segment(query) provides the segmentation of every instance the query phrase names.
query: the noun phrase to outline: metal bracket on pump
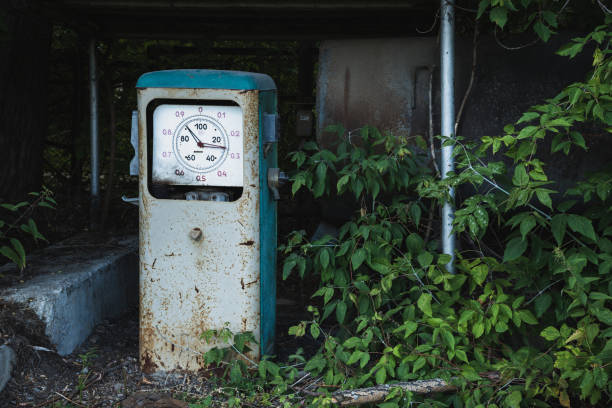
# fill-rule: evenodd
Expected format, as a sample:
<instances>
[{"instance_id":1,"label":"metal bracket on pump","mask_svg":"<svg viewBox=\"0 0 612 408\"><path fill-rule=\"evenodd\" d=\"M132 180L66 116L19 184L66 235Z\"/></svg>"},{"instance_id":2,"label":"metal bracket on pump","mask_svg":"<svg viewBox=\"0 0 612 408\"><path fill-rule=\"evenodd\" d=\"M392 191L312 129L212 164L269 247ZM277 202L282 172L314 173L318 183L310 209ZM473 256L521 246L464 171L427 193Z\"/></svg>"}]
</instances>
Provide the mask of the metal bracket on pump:
<instances>
[{"instance_id":1,"label":"metal bracket on pump","mask_svg":"<svg viewBox=\"0 0 612 408\"><path fill-rule=\"evenodd\" d=\"M280 122L278 113L273 114L263 113L263 129L264 157L266 157L273 143L278 143L280 130ZM272 191L274 200L280 200L280 194L279 190L288 180L287 175L278 168L268 168L267 178L268 186L271 191Z\"/></svg>"},{"instance_id":2,"label":"metal bracket on pump","mask_svg":"<svg viewBox=\"0 0 612 408\"><path fill-rule=\"evenodd\" d=\"M129 167L129 174L132 176L139 176L139 168L138 139L138 110L132 111L131 124L131 134L130 141L132 146L134 150L134 155L130 162ZM139 204L139 197L128 197L124 195L121 198L123 202L124 202L138 206Z\"/></svg>"},{"instance_id":3,"label":"metal bracket on pump","mask_svg":"<svg viewBox=\"0 0 612 408\"><path fill-rule=\"evenodd\" d=\"M264 153L264 157L266 157L273 143L278 143L279 139L280 127L279 114L273 114L263 113L263 133Z\"/></svg>"}]
</instances>

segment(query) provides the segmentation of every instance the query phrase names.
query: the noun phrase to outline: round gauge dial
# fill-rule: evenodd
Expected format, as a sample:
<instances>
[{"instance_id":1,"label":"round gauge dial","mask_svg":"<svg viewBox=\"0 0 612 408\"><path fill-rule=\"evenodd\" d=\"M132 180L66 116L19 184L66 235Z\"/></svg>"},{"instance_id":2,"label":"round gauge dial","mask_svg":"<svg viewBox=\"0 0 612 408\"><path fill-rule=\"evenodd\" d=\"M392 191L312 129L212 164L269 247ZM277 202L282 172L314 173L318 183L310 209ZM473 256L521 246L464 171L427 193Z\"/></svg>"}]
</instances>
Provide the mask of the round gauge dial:
<instances>
[{"instance_id":1,"label":"round gauge dial","mask_svg":"<svg viewBox=\"0 0 612 408\"><path fill-rule=\"evenodd\" d=\"M220 186L237 187L243 185L244 164L244 134L242 109L239 105L227 104L168 104L159 104L154 110L152 117L152 157L151 162L152 182L173 185Z\"/></svg>"},{"instance_id":2,"label":"round gauge dial","mask_svg":"<svg viewBox=\"0 0 612 408\"><path fill-rule=\"evenodd\" d=\"M227 158L229 149L229 141L226 133L223 127L215 120L207 116L202 115L192 116L187 118L179 124L174 132L174 141L173 145L176 158L187 168L198 172L205 173L213 170L220 166Z\"/></svg>"}]
</instances>

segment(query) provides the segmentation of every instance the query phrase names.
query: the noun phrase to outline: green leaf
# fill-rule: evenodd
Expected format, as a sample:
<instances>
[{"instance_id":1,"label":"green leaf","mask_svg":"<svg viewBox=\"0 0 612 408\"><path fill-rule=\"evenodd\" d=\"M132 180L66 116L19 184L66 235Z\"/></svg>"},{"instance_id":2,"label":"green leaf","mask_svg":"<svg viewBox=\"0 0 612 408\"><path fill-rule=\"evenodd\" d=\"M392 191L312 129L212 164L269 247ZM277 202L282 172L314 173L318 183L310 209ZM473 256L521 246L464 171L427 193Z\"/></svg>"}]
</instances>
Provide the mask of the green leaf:
<instances>
[{"instance_id":1,"label":"green leaf","mask_svg":"<svg viewBox=\"0 0 612 408\"><path fill-rule=\"evenodd\" d=\"M560 337L561 336L560 332L556 328L552 326L547 327L541 331L540 336L545 338L545 339L549 341L553 341Z\"/></svg>"},{"instance_id":2,"label":"green leaf","mask_svg":"<svg viewBox=\"0 0 612 408\"><path fill-rule=\"evenodd\" d=\"M356 337L352 337L348 339L343 343L343 347L350 349L356 348L362 344L362 340L360 338Z\"/></svg>"},{"instance_id":3,"label":"green leaf","mask_svg":"<svg viewBox=\"0 0 612 408\"><path fill-rule=\"evenodd\" d=\"M376 406L379 408L398 408L399 406L397 403L393 402L382 402L384 403L380 403Z\"/></svg>"},{"instance_id":4,"label":"green leaf","mask_svg":"<svg viewBox=\"0 0 612 408\"><path fill-rule=\"evenodd\" d=\"M325 289L324 287L324 304L326 304L330 301L333 296L334 292L334 288L330 287L326 287Z\"/></svg>"},{"instance_id":5,"label":"green leaf","mask_svg":"<svg viewBox=\"0 0 612 408\"><path fill-rule=\"evenodd\" d=\"M468 363L468 361L466 353L462 350L456 350L455 353L456 357L460 360L466 362L464 363Z\"/></svg>"},{"instance_id":6,"label":"green leaf","mask_svg":"<svg viewBox=\"0 0 612 408\"><path fill-rule=\"evenodd\" d=\"M552 299L551 295L545 293L537 297L534 303L534 308L536 315L537 318L540 318L548 309L552 303Z\"/></svg>"},{"instance_id":7,"label":"green leaf","mask_svg":"<svg viewBox=\"0 0 612 408\"><path fill-rule=\"evenodd\" d=\"M518 139L527 139L532 137L539 130L539 126L529 125L531 126L527 126L522 129L521 130L517 136Z\"/></svg>"},{"instance_id":8,"label":"green leaf","mask_svg":"<svg viewBox=\"0 0 612 408\"><path fill-rule=\"evenodd\" d=\"M41 239L46 241L46 239L39 231L35 222L32 218L29 218L27 232L28 232L32 235L35 240Z\"/></svg>"},{"instance_id":9,"label":"green leaf","mask_svg":"<svg viewBox=\"0 0 612 408\"><path fill-rule=\"evenodd\" d=\"M471 310L464 310L461 314L459 319L458 324L461 325L467 324L468 321L475 315L475 311Z\"/></svg>"},{"instance_id":10,"label":"green leaf","mask_svg":"<svg viewBox=\"0 0 612 408\"><path fill-rule=\"evenodd\" d=\"M504 262L509 262L513 261L517 259L524 253L527 248L527 240L524 240L518 237L516 237L509 241L505 249L503 258Z\"/></svg>"},{"instance_id":11,"label":"green leaf","mask_svg":"<svg viewBox=\"0 0 612 408\"><path fill-rule=\"evenodd\" d=\"M553 27L557 27L558 24L557 19L557 15L556 13L549 10L543 10L541 14L543 18L549 26Z\"/></svg>"},{"instance_id":12,"label":"green leaf","mask_svg":"<svg viewBox=\"0 0 612 408\"><path fill-rule=\"evenodd\" d=\"M353 270L357 270L361 264L365 261L367 254L364 248L360 248L355 251L351 257L351 262Z\"/></svg>"},{"instance_id":13,"label":"green leaf","mask_svg":"<svg viewBox=\"0 0 612 408\"><path fill-rule=\"evenodd\" d=\"M21 260L23 265L25 266L25 261L26 255L25 250L21 243L18 239L14 238L10 238L10 240L11 244L19 256Z\"/></svg>"},{"instance_id":14,"label":"green leaf","mask_svg":"<svg viewBox=\"0 0 612 408\"><path fill-rule=\"evenodd\" d=\"M528 122L540 117L540 114L536 112L525 112L522 116L517 122L517 124L523 123L524 122Z\"/></svg>"},{"instance_id":15,"label":"green leaf","mask_svg":"<svg viewBox=\"0 0 612 408\"><path fill-rule=\"evenodd\" d=\"M426 361L425 357L421 356L414 362L413 369L413 373L417 372L420 369L425 366L426 362Z\"/></svg>"},{"instance_id":16,"label":"green leaf","mask_svg":"<svg viewBox=\"0 0 612 408\"><path fill-rule=\"evenodd\" d=\"M522 400L522 394L518 391L513 391L505 398L504 402L507 407L512 408L520 408L520 404Z\"/></svg>"},{"instance_id":17,"label":"green leaf","mask_svg":"<svg viewBox=\"0 0 612 408\"><path fill-rule=\"evenodd\" d=\"M311 334L314 339L317 339L320 333L320 330L317 324L311 324L310 328Z\"/></svg>"},{"instance_id":18,"label":"green leaf","mask_svg":"<svg viewBox=\"0 0 612 408\"><path fill-rule=\"evenodd\" d=\"M484 331L484 323L481 321L477 321L472 328L472 332L476 339L483 335Z\"/></svg>"},{"instance_id":19,"label":"green leaf","mask_svg":"<svg viewBox=\"0 0 612 408\"><path fill-rule=\"evenodd\" d=\"M410 208L410 211L411 217L417 227L419 226L420 222L421 214L422 212L420 207L417 203L413 203Z\"/></svg>"},{"instance_id":20,"label":"green leaf","mask_svg":"<svg viewBox=\"0 0 612 408\"><path fill-rule=\"evenodd\" d=\"M329 252L327 251L327 247L320 252L320 254L319 258L321 265L321 266L324 270L325 269L329 266Z\"/></svg>"},{"instance_id":21,"label":"green leaf","mask_svg":"<svg viewBox=\"0 0 612 408\"><path fill-rule=\"evenodd\" d=\"M377 385L378 384L384 384L387 376L385 367L380 367L377 371L375 377Z\"/></svg>"},{"instance_id":22,"label":"green leaf","mask_svg":"<svg viewBox=\"0 0 612 408\"><path fill-rule=\"evenodd\" d=\"M590 298L597 301L598 300L612 300L612 296L610 296L604 293L595 291L596 292L591 292L589 295Z\"/></svg>"},{"instance_id":23,"label":"green leaf","mask_svg":"<svg viewBox=\"0 0 612 408\"><path fill-rule=\"evenodd\" d=\"M568 224L570 228L575 232L577 232L595 241L597 240L592 224L592 221L586 217L574 214L568 214Z\"/></svg>"},{"instance_id":24,"label":"green leaf","mask_svg":"<svg viewBox=\"0 0 612 408\"><path fill-rule=\"evenodd\" d=\"M524 165L520 164L515 167L514 174L512 181L515 186L520 187L526 187L529 182L529 177L525 168Z\"/></svg>"},{"instance_id":25,"label":"green leaf","mask_svg":"<svg viewBox=\"0 0 612 408\"><path fill-rule=\"evenodd\" d=\"M484 229L488 226L489 220L488 212L480 206L475 209L473 214L479 226L483 229Z\"/></svg>"},{"instance_id":26,"label":"green leaf","mask_svg":"<svg viewBox=\"0 0 612 408\"><path fill-rule=\"evenodd\" d=\"M550 197L550 191L549 191L545 189L537 189L536 191L536 195L538 199L542 204L551 209L552 209L552 201Z\"/></svg>"},{"instance_id":27,"label":"green leaf","mask_svg":"<svg viewBox=\"0 0 612 408\"><path fill-rule=\"evenodd\" d=\"M418 329L418 325L416 322L412 321L408 321L408 322L401 326L405 326L404 338L406 339L407 338Z\"/></svg>"},{"instance_id":28,"label":"green leaf","mask_svg":"<svg viewBox=\"0 0 612 408\"><path fill-rule=\"evenodd\" d=\"M594 381L593 374L591 371L586 371L581 382L580 386L581 392L581 396L580 394L581 399L585 399L588 397L592 390L594 385Z\"/></svg>"},{"instance_id":29,"label":"green leaf","mask_svg":"<svg viewBox=\"0 0 612 408\"><path fill-rule=\"evenodd\" d=\"M366 352L363 352L360 359L360 367L363 368L364 368L369 361L370 359L370 354Z\"/></svg>"},{"instance_id":30,"label":"green leaf","mask_svg":"<svg viewBox=\"0 0 612 408\"><path fill-rule=\"evenodd\" d=\"M440 333L442 338L447 346L452 350L454 350L455 346L455 339L453 335L450 331L441 328Z\"/></svg>"},{"instance_id":31,"label":"green leaf","mask_svg":"<svg viewBox=\"0 0 612 408\"><path fill-rule=\"evenodd\" d=\"M508 10L504 7L494 7L490 12L489 16L490 20L491 21L498 25L502 30L507 21L508 17Z\"/></svg>"},{"instance_id":32,"label":"green leaf","mask_svg":"<svg viewBox=\"0 0 612 408\"><path fill-rule=\"evenodd\" d=\"M297 263L296 259L294 258L288 258L285 262L283 266L283 272L282 274L283 280L286 280Z\"/></svg>"},{"instance_id":33,"label":"green leaf","mask_svg":"<svg viewBox=\"0 0 612 408\"><path fill-rule=\"evenodd\" d=\"M348 174L343 176L338 180L337 185L337 191L340 193L342 190L344 186L346 186L349 180L350 175Z\"/></svg>"},{"instance_id":34,"label":"green leaf","mask_svg":"<svg viewBox=\"0 0 612 408\"><path fill-rule=\"evenodd\" d=\"M418 255L417 259L420 265L424 268L428 266L432 263L433 259L433 255L432 255L428 252L423 252Z\"/></svg>"},{"instance_id":35,"label":"green leaf","mask_svg":"<svg viewBox=\"0 0 612 408\"><path fill-rule=\"evenodd\" d=\"M336 307L336 317L339 324L343 324L345 317L347 309L347 304L343 301L339 301Z\"/></svg>"},{"instance_id":36,"label":"green leaf","mask_svg":"<svg viewBox=\"0 0 612 408\"><path fill-rule=\"evenodd\" d=\"M432 311L431 304L432 296L428 293L422 293L417 302L417 305L420 310L427 316L431 317L432 315Z\"/></svg>"},{"instance_id":37,"label":"green leaf","mask_svg":"<svg viewBox=\"0 0 612 408\"><path fill-rule=\"evenodd\" d=\"M472 276L474 280L478 285L482 285L488 276L489 270L488 266L485 264L480 264L470 269L470 273Z\"/></svg>"},{"instance_id":38,"label":"green leaf","mask_svg":"<svg viewBox=\"0 0 612 408\"><path fill-rule=\"evenodd\" d=\"M526 236L536 225L536 221L535 217L530 215L531 216L526 217L521 221L520 226L520 230L522 237L523 241L524 240Z\"/></svg>"},{"instance_id":39,"label":"green leaf","mask_svg":"<svg viewBox=\"0 0 612 408\"><path fill-rule=\"evenodd\" d=\"M552 217L551 222L551 230L556 242L558 246L562 245L564 236L566 231L567 220L567 216L564 214L557 214Z\"/></svg>"},{"instance_id":40,"label":"green leaf","mask_svg":"<svg viewBox=\"0 0 612 408\"><path fill-rule=\"evenodd\" d=\"M489 7L490 3L490 0L481 0L478 6L477 17L477 19L481 19L480 18L488 7Z\"/></svg>"},{"instance_id":41,"label":"green leaf","mask_svg":"<svg viewBox=\"0 0 612 408\"><path fill-rule=\"evenodd\" d=\"M574 58L581 51L584 46L584 44L580 42L571 42L571 43L563 45L556 53L562 56L567 57Z\"/></svg>"},{"instance_id":42,"label":"green leaf","mask_svg":"<svg viewBox=\"0 0 612 408\"><path fill-rule=\"evenodd\" d=\"M351 355L347 361L346 364L349 365L355 364L361 357L361 356L364 352L359 350L355 350Z\"/></svg>"},{"instance_id":43,"label":"green leaf","mask_svg":"<svg viewBox=\"0 0 612 408\"><path fill-rule=\"evenodd\" d=\"M612 312L608 309L596 309L593 314L603 323L609 326L612 326Z\"/></svg>"},{"instance_id":44,"label":"green leaf","mask_svg":"<svg viewBox=\"0 0 612 408\"><path fill-rule=\"evenodd\" d=\"M1 247L0 248L0 254L11 260L13 262L21 269L23 269L24 265L22 265L21 260L18 254L12 249L7 246L3 246Z\"/></svg>"},{"instance_id":45,"label":"green leaf","mask_svg":"<svg viewBox=\"0 0 612 408\"><path fill-rule=\"evenodd\" d=\"M547 42L550 39L552 32L547 26L540 21L538 21L534 24L533 28L534 30L543 42Z\"/></svg>"},{"instance_id":46,"label":"green leaf","mask_svg":"<svg viewBox=\"0 0 612 408\"><path fill-rule=\"evenodd\" d=\"M518 312L521 319L524 322L531 325L534 325L538 323L536 318L535 317L529 310L523 309Z\"/></svg>"}]
</instances>

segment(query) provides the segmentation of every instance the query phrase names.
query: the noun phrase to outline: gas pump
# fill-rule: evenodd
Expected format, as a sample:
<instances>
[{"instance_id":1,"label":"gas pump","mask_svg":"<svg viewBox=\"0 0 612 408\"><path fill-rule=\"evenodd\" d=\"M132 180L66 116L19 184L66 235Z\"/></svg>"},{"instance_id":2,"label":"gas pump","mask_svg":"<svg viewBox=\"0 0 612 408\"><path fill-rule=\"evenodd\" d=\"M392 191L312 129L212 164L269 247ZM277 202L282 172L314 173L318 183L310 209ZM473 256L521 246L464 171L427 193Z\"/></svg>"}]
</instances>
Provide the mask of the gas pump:
<instances>
[{"instance_id":1,"label":"gas pump","mask_svg":"<svg viewBox=\"0 0 612 408\"><path fill-rule=\"evenodd\" d=\"M146 73L137 80L138 107L140 302L140 359L143 372L182 369L196 371L204 366L202 353L223 343L205 343L200 337L205 330L228 328L235 333L251 331L259 343L248 355L251 360L272 352L274 336L276 286L275 278L278 187L283 178L277 167L278 116L276 87L272 79L265 74L209 70L172 70Z\"/></svg>"}]
</instances>

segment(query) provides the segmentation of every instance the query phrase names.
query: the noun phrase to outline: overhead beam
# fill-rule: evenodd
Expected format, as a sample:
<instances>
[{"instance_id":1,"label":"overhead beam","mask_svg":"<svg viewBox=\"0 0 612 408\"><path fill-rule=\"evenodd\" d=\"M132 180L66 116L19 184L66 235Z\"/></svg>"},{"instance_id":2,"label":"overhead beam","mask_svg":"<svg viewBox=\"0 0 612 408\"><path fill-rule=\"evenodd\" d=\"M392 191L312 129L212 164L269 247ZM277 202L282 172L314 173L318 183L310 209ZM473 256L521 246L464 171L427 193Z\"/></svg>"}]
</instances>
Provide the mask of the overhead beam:
<instances>
[{"instance_id":1,"label":"overhead beam","mask_svg":"<svg viewBox=\"0 0 612 408\"><path fill-rule=\"evenodd\" d=\"M63 5L74 7L101 8L106 9L175 9L254 9L272 9L276 10L283 9L291 10L302 9L326 10L333 9L406 9L410 10L427 7L429 0L379 1L374 2L369 0L293 1L282 0L270 1L254 0L256 1L240 0L214 1L192 0L184 0L180 1L170 0L59 0Z\"/></svg>"}]
</instances>

